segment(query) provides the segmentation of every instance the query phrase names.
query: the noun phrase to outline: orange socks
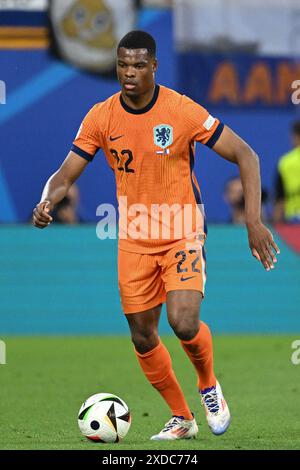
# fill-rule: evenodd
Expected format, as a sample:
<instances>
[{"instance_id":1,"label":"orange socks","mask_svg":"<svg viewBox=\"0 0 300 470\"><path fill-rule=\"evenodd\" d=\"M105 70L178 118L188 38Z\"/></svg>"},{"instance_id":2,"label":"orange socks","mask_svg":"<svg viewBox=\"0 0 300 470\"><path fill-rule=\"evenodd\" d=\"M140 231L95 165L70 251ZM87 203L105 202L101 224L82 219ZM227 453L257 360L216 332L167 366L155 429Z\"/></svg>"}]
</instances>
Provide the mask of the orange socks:
<instances>
[{"instance_id":1,"label":"orange socks","mask_svg":"<svg viewBox=\"0 0 300 470\"><path fill-rule=\"evenodd\" d=\"M159 344L152 350L144 354L140 354L135 350L137 357L146 377L153 386L161 395L169 406L174 416L182 416L186 419L193 419L192 415L176 377L172 367L171 357L168 351L160 340ZM216 385L216 379L213 368L213 350L211 333L207 325L201 321L199 331L193 339L188 341L181 341L182 346L196 369L198 376L198 387L200 391Z\"/></svg>"},{"instance_id":2,"label":"orange socks","mask_svg":"<svg viewBox=\"0 0 300 470\"><path fill-rule=\"evenodd\" d=\"M194 339L187 341L181 341L182 346L196 369L198 376L198 387L200 391L216 385L216 379L213 368L213 349L211 332L208 326L204 322L200 321L200 328Z\"/></svg>"},{"instance_id":3,"label":"orange socks","mask_svg":"<svg viewBox=\"0 0 300 470\"><path fill-rule=\"evenodd\" d=\"M172 364L170 355L167 349L160 340L159 344L152 350L144 354L140 354L135 350L138 360L147 378L152 385L161 395L170 407L173 415L178 416L182 416L186 419L191 420L193 417L190 411L174 372L172 368Z\"/></svg>"}]
</instances>

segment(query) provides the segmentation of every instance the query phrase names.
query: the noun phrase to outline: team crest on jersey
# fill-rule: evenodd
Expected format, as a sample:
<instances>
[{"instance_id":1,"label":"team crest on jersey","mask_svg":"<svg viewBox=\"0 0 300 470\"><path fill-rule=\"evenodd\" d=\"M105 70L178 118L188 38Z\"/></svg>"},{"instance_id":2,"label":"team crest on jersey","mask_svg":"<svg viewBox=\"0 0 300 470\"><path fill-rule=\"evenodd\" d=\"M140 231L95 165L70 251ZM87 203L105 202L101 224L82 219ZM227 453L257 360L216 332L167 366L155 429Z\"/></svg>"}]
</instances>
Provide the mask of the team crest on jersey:
<instances>
[{"instance_id":1,"label":"team crest on jersey","mask_svg":"<svg viewBox=\"0 0 300 470\"><path fill-rule=\"evenodd\" d=\"M165 124L161 124L157 126L156 125L153 129L154 135L154 143L161 148L164 149L170 146L173 142L173 130L172 126Z\"/></svg>"}]
</instances>

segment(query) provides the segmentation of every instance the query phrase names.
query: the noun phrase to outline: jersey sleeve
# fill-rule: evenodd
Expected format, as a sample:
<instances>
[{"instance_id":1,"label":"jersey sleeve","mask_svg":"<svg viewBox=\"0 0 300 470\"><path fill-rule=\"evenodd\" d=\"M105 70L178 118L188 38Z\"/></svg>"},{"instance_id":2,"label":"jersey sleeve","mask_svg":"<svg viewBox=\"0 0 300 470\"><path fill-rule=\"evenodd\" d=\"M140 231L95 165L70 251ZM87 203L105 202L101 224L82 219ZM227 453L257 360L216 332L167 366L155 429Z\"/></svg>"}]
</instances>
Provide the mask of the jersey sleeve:
<instances>
[{"instance_id":1,"label":"jersey sleeve","mask_svg":"<svg viewBox=\"0 0 300 470\"><path fill-rule=\"evenodd\" d=\"M102 142L101 133L99 125L99 104L93 107L88 113L85 117L79 129L76 137L71 148L71 150L88 161L92 161L94 157L97 152L102 146Z\"/></svg>"},{"instance_id":2,"label":"jersey sleeve","mask_svg":"<svg viewBox=\"0 0 300 470\"><path fill-rule=\"evenodd\" d=\"M205 108L195 102L191 99L183 95L183 109L184 117L187 127L189 134L190 140L200 142L205 145L212 148L215 144L220 136L224 128L224 124L220 122L218 118L213 117Z\"/></svg>"}]
</instances>

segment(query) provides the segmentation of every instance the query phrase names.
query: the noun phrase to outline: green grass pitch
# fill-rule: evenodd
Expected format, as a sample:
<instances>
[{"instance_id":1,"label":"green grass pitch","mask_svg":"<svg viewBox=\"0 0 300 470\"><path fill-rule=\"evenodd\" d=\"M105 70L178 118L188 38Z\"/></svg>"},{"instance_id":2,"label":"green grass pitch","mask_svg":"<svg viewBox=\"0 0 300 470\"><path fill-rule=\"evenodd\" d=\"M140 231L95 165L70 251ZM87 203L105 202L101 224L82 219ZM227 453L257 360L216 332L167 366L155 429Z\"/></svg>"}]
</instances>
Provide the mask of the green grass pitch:
<instances>
[{"instance_id":1,"label":"green grass pitch","mask_svg":"<svg viewBox=\"0 0 300 470\"><path fill-rule=\"evenodd\" d=\"M213 436L208 429L196 390L196 377L193 369L175 337L163 338L171 354L175 370L199 425L199 433L196 440L161 443L149 441L149 436L158 432L170 417L168 409L159 395L148 383L139 369L129 337L5 337L7 354L6 365L0 365L1 418L0 423L0 449L71 449L100 450L168 449L172 450L239 449L300 449L299 421L297 417L300 406L300 365L293 365L291 361L291 343L298 337L286 336L246 336L218 336L214 337L215 359L215 369L231 411L232 421L229 430L222 436ZM77 413L83 401L89 396L99 392L109 392L118 395L126 401L132 411L132 424L129 433L122 442L115 444L98 444L89 441L80 434L77 424Z\"/></svg>"}]
</instances>

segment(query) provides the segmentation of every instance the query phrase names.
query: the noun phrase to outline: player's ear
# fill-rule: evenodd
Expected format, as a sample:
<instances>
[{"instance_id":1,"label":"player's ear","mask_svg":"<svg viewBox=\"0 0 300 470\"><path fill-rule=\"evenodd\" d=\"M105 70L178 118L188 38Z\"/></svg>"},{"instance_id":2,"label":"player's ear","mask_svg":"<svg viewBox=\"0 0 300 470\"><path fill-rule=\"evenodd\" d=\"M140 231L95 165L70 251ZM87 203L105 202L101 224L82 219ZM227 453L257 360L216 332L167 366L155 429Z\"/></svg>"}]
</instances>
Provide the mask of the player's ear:
<instances>
[{"instance_id":1,"label":"player's ear","mask_svg":"<svg viewBox=\"0 0 300 470\"><path fill-rule=\"evenodd\" d=\"M153 73L156 73L158 67L158 63L157 58L154 58L153 63Z\"/></svg>"}]
</instances>

